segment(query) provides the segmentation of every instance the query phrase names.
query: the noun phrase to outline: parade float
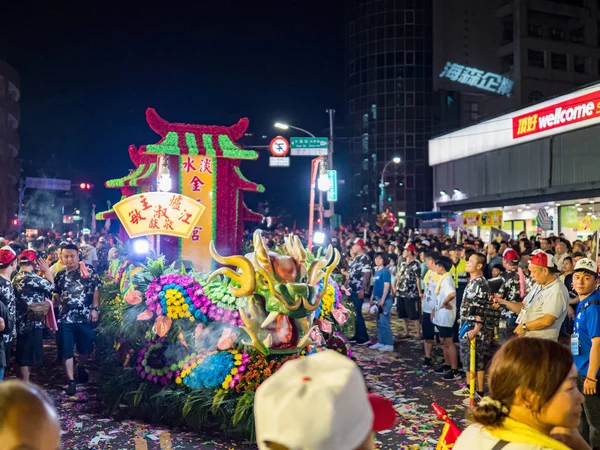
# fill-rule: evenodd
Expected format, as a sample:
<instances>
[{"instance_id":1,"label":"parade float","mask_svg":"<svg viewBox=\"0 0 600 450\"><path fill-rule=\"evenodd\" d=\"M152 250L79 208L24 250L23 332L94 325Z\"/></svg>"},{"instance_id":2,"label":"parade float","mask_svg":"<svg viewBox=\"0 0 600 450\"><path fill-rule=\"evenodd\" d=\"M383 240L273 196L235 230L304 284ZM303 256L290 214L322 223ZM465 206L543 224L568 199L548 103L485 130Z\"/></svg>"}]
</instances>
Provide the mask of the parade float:
<instances>
[{"instance_id":1,"label":"parade float","mask_svg":"<svg viewBox=\"0 0 600 450\"><path fill-rule=\"evenodd\" d=\"M197 430L213 427L247 437L253 436L253 410L254 394L259 385L288 361L330 348L351 357L351 350L344 336L352 325L351 314L342 304L343 293L332 277L341 255L330 247L314 254L306 251L297 235L289 235L280 249L266 249L259 229L253 235L253 253L239 255L244 220L256 220L256 216L243 205L242 191L261 192L261 188L245 179L239 169L239 158L253 159L234 143L245 130L246 120L238 129L167 123L150 111L149 122L164 139L158 144L129 149L136 169L123 179L108 181L107 186L120 188L123 198L112 210L99 214L99 218L119 217L126 237L154 239L155 250L166 250L144 260L123 250L111 264L101 292L101 323L98 335L98 358L101 368L101 393L110 413ZM178 181L171 192L154 192L165 170ZM193 191L195 176L200 180L199 191ZM193 261L193 269L184 265L182 259Z\"/></svg>"}]
</instances>

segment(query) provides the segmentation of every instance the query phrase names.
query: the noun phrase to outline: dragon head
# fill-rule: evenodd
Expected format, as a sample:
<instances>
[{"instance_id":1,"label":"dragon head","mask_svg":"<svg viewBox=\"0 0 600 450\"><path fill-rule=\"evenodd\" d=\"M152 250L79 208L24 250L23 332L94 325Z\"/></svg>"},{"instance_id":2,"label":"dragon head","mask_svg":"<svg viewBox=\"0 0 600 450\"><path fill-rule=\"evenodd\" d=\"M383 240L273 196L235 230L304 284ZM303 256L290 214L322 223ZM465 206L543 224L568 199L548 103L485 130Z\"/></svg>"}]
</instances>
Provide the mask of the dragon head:
<instances>
[{"instance_id":1,"label":"dragon head","mask_svg":"<svg viewBox=\"0 0 600 450\"><path fill-rule=\"evenodd\" d=\"M240 287L230 286L231 293L237 297L251 297L239 305L241 317L245 324L244 328L251 338L253 346L263 353L292 353L311 343L309 336L312 326L312 314L319 306L327 290L329 277L339 262L340 256L338 251L329 246L324 256L313 261L307 269L306 265L307 254L299 238L293 234L285 238L285 249L287 255L269 252L263 243L261 231L257 230L253 235L254 253L248 257L242 256L221 257L216 251L212 242L210 246L211 256L219 263L237 267L238 272L224 266L212 273L211 277L223 274L233 279ZM322 278L324 285L317 297L316 286Z\"/></svg>"}]
</instances>

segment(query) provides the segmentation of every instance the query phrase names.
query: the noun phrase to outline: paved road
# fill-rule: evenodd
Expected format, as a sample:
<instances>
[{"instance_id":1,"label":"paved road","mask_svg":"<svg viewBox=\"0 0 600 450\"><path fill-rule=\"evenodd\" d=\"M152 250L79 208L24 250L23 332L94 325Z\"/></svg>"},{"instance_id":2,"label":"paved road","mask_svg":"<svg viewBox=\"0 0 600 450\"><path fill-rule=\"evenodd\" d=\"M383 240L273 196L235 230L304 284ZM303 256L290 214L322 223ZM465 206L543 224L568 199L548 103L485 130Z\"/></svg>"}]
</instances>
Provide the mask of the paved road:
<instances>
[{"instance_id":1,"label":"paved road","mask_svg":"<svg viewBox=\"0 0 600 450\"><path fill-rule=\"evenodd\" d=\"M440 404L456 419L463 419L466 409L461 405L462 398L454 397L451 392L459 387L458 382L445 382L430 370L424 370L421 366L421 343L413 339L399 342L395 353L383 353L363 347L355 347L355 357L364 372L370 390L392 399L401 418L394 429L377 435L381 449L434 449L441 429L441 424L435 417L430 405L434 401ZM138 450L205 449L245 449L256 448L246 442L233 442L153 425L148 425L132 420L118 421L106 416L93 381L95 375L92 371L92 383L79 389L76 397L67 397L64 393L64 379L62 369L52 363L55 352L50 340L45 346L47 361L46 367L33 375L32 381L42 385L56 402L62 420L64 448L68 450L90 449L134 449ZM369 323L370 329L374 328L374 323ZM392 326L397 331L398 323Z\"/></svg>"}]
</instances>

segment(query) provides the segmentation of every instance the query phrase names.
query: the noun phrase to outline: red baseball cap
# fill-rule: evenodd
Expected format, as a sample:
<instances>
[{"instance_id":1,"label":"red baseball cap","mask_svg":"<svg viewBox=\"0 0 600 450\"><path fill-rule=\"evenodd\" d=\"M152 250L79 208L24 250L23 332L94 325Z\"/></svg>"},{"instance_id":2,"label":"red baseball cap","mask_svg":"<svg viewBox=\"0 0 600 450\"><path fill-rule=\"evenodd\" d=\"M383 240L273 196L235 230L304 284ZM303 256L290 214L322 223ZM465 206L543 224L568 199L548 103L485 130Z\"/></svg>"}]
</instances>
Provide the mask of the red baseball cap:
<instances>
[{"instance_id":1,"label":"red baseball cap","mask_svg":"<svg viewBox=\"0 0 600 450\"><path fill-rule=\"evenodd\" d=\"M24 250L18 257L19 262L25 261L32 262L36 261L37 257L37 253L33 250Z\"/></svg>"},{"instance_id":2,"label":"red baseball cap","mask_svg":"<svg viewBox=\"0 0 600 450\"><path fill-rule=\"evenodd\" d=\"M412 244L406 244L405 246L405 250L407 250L413 253L416 253L416 247Z\"/></svg>"},{"instance_id":3,"label":"red baseball cap","mask_svg":"<svg viewBox=\"0 0 600 450\"><path fill-rule=\"evenodd\" d=\"M510 249L506 249L503 255L503 258L508 261L514 263L518 263L520 259L519 255L518 254L515 250L508 248Z\"/></svg>"},{"instance_id":4,"label":"red baseball cap","mask_svg":"<svg viewBox=\"0 0 600 450\"><path fill-rule=\"evenodd\" d=\"M9 246L8 245L1 248L0 249L0 265L4 266L9 264L15 260L17 256L15 251Z\"/></svg>"},{"instance_id":5,"label":"red baseball cap","mask_svg":"<svg viewBox=\"0 0 600 450\"><path fill-rule=\"evenodd\" d=\"M543 251L538 252L533 254L531 258L529 263L535 265L548 268L549 270L554 272L558 271L555 265L553 260L553 256Z\"/></svg>"},{"instance_id":6,"label":"red baseball cap","mask_svg":"<svg viewBox=\"0 0 600 450\"><path fill-rule=\"evenodd\" d=\"M359 247L363 248L365 247L365 243L363 239L357 238L354 240L354 244L359 246Z\"/></svg>"}]
</instances>

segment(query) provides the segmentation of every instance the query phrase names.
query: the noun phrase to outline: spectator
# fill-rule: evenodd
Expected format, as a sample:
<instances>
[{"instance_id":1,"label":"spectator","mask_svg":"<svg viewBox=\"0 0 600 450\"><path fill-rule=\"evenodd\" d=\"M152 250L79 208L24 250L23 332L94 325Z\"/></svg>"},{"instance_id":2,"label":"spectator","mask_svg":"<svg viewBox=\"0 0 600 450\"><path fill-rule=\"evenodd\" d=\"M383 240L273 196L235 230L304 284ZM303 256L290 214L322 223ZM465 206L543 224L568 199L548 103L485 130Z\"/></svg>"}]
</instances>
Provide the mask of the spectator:
<instances>
[{"instance_id":1,"label":"spectator","mask_svg":"<svg viewBox=\"0 0 600 450\"><path fill-rule=\"evenodd\" d=\"M17 264L17 256L13 249L9 246L5 246L0 249L0 301L5 309L0 315L4 317L3 335L3 339L0 344L3 348L2 352L4 357L0 365L0 382L4 377L4 373L10 358L10 350L12 343L16 338L16 329L15 325L16 319L16 299L14 290L11 281L11 275L16 270Z\"/></svg>"},{"instance_id":2,"label":"spectator","mask_svg":"<svg viewBox=\"0 0 600 450\"><path fill-rule=\"evenodd\" d=\"M364 253L365 243L362 239L356 238L352 247L351 252L354 257L350 264L349 273L349 286L351 290L350 298L354 306L356 315L355 324L355 333L354 337L350 338L350 342L360 345L365 345L369 343L368 335L362 311L362 307L365 299L365 290L368 288L371 277L371 259Z\"/></svg>"},{"instance_id":3,"label":"spectator","mask_svg":"<svg viewBox=\"0 0 600 450\"><path fill-rule=\"evenodd\" d=\"M507 301L520 304L527 293L527 285L523 271L518 266L519 260L519 256L516 251L509 249L504 253L503 260L504 268L507 270L499 276L502 278L502 284L496 297L498 299L504 299ZM501 310L502 318L499 325L498 335L501 342L505 342L512 337L514 337L514 331L517 325L517 314L503 306Z\"/></svg>"},{"instance_id":4,"label":"spectator","mask_svg":"<svg viewBox=\"0 0 600 450\"><path fill-rule=\"evenodd\" d=\"M422 334L424 341L424 351L425 355L424 362L424 366L428 367L432 366L431 352L432 352L435 334L435 328L431 320L431 314L434 310L436 306L436 291L440 278L435 269L435 263L441 256L435 252L428 252L424 254L424 261L428 269L424 277L424 293L422 303L422 317L421 321L422 329Z\"/></svg>"},{"instance_id":5,"label":"spectator","mask_svg":"<svg viewBox=\"0 0 600 450\"><path fill-rule=\"evenodd\" d=\"M564 259L569 256L567 247L566 243L562 240L557 240L555 246L555 251L554 262L558 270L562 273L562 267Z\"/></svg>"},{"instance_id":6,"label":"spectator","mask_svg":"<svg viewBox=\"0 0 600 450\"><path fill-rule=\"evenodd\" d=\"M435 370L436 373L443 374L444 380L452 380L461 378L458 369L458 359L456 349L453 340L453 327L456 317L456 295L455 284L450 272L452 266L452 262L448 257L440 256L436 262L436 271L440 278L435 291L436 299L436 306L434 310L431 314L433 324L437 326L444 351L444 364Z\"/></svg>"},{"instance_id":7,"label":"spectator","mask_svg":"<svg viewBox=\"0 0 600 450\"><path fill-rule=\"evenodd\" d=\"M473 323L473 317L478 315L473 314L472 308L491 308L491 302L488 282L483 275L486 258L484 254L476 253L469 258L466 269L470 276L470 280L465 290L460 314L461 328L466 322L468 329L466 339L461 339L459 344L460 350L460 357L465 374L469 383L471 341L476 339L476 357L475 361L476 381L476 400L480 400L483 396L484 382L484 371L492 356L492 347L494 340L494 330L479 323ZM465 388L454 392L456 396L469 396L469 390ZM464 403L468 405L471 400L467 398Z\"/></svg>"},{"instance_id":8,"label":"spectator","mask_svg":"<svg viewBox=\"0 0 600 450\"><path fill-rule=\"evenodd\" d=\"M402 319L404 326L404 333L401 338L409 337L411 333L409 325L411 321L415 328L417 334L417 338L421 339L420 320L420 305L422 297L421 282L421 267L419 261L416 260L416 250L415 246L411 244L407 244L403 252L404 261L399 268L396 281L397 305L398 318Z\"/></svg>"},{"instance_id":9,"label":"spectator","mask_svg":"<svg viewBox=\"0 0 600 450\"><path fill-rule=\"evenodd\" d=\"M58 415L50 399L39 389L35 386L17 381L10 381L0 384L0 440L3 449L27 450L31 449L42 450L56 450L60 448L60 427Z\"/></svg>"},{"instance_id":10,"label":"spectator","mask_svg":"<svg viewBox=\"0 0 600 450\"><path fill-rule=\"evenodd\" d=\"M498 264L495 264L491 269L491 278L497 278L501 276L504 273L505 269L502 265Z\"/></svg>"},{"instance_id":11,"label":"spectator","mask_svg":"<svg viewBox=\"0 0 600 450\"><path fill-rule=\"evenodd\" d=\"M454 279L456 291L457 311L459 311L466 286L468 282L468 275L466 271L466 260L461 257L463 250L462 246L458 245L453 245L450 250L450 258L452 261L452 267L450 271ZM458 342L458 315L454 325L453 338L455 342Z\"/></svg>"},{"instance_id":12,"label":"spectator","mask_svg":"<svg viewBox=\"0 0 600 450\"><path fill-rule=\"evenodd\" d=\"M566 287L557 278L557 270L553 263L552 256L542 251L532 256L529 266L531 277L536 284L532 290L525 298L522 303L513 303L504 299L498 301L498 303L519 314L518 325L515 330L515 334L522 336L536 337L557 340L562 323L567 314L568 294Z\"/></svg>"},{"instance_id":13,"label":"spectator","mask_svg":"<svg viewBox=\"0 0 600 450\"><path fill-rule=\"evenodd\" d=\"M78 381L86 384L88 380L88 374L85 366L88 356L92 352L95 333L91 324L98 321L99 294L98 289L100 281L98 276L90 266L80 265L78 250L74 244L68 244L63 249L61 255L62 262L65 268L56 275L55 284L55 291L60 307L58 319L59 328L57 338L60 344L61 354L69 384L67 390L67 395L74 395L76 391L76 384L74 380L74 373L73 350L76 343L79 357L78 372Z\"/></svg>"},{"instance_id":14,"label":"spectator","mask_svg":"<svg viewBox=\"0 0 600 450\"><path fill-rule=\"evenodd\" d=\"M361 371L353 361L331 350L327 350L310 357L289 361L278 371L261 384L257 391L254 406L257 445L260 450L289 450L293 449L328 450L374 450L374 432L391 429L396 419L396 413L391 402L383 397L368 393ZM295 419L290 421L290 415Z\"/></svg>"},{"instance_id":15,"label":"spectator","mask_svg":"<svg viewBox=\"0 0 600 450\"><path fill-rule=\"evenodd\" d=\"M82 257L82 261L86 264L94 268L96 268L98 264L98 257L96 249L93 245L90 245L90 237L88 234L84 234L82 237L80 246L79 247Z\"/></svg>"},{"instance_id":16,"label":"spectator","mask_svg":"<svg viewBox=\"0 0 600 450\"><path fill-rule=\"evenodd\" d=\"M375 256L375 270L373 288L370 301L370 305L376 305L379 312L377 316L378 338L377 343L371 346L370 349L385 351L392 351L394 350L390 319L390 312L393 305L393 298L391 294L391 274L387 268L384 254L380 253Z\"/></svg>"},{"instance_id":17,"label":"spectator","mask_svg":"<svg viewBox=\"0 0 600 450\"><path fill-rule=\"evenodd\" d=\"M502 265L502 257L500 253L500 244L494 241L490 243L488 247L487 258L487 267L489 268L486 273L486 278L491 278L492 276L491 272L491 268L497 265Z\"/></svg>"},{"instance_id":18,"label":"spectator","mask_svg":"<svg viewBox=\"0 0 600 450\"><path fill-rule=\"evenodd\" d=\"M550 239L546 238L542 238L540 241L540 249L544 252L551 254L553 254L552 252L552 248Z\"/></svg>"},{"instance_id":19,"label":"spectator","mask_svg":"<svg viewBox=\"0 0 600 450\"><path fill-rule=\"evenodd\" d=\"M577 368L579 377L578 386L585 396L583 406L583 412L580 430L583 436L594 449L600 448L600 393L597 388L598 378L600 371L600 292L596 290L597 284L597 264L593 260L586 258L578 261L573 277L573 285L579 297L574 327L574 332L571 342L571 348Z\"/></svg>"},{"instance_id":20,"label":"spectator","mask_svg":"<svg viewBox=\"0 0 600 450\"><path fill-rule=\"evenodd\" d=\"M489 372L489 397L484 397L477 407L469 410L468 417L473 424L462 433L455 444L454 450L496 450L501 448L527 450L569 449L590 450L577 430L580 420L580 414L583 397L577 389L577 370L573 363L573 357L566 347L547 339L524 338L511 340L502 346L493 359Z\"/></svg>"},{"instance_id":21,"label":"spectator","mask_svg":"<svg viewBox=\"0 0 600 450\"><path fill-rule=\"evenodd\" d=\"M98 262L98 273L101 274L107 270L108 266L108 255L110 248L104 236L101 236L98 240L97 249L96 247Z\"/></svg>"}]
</instances>

